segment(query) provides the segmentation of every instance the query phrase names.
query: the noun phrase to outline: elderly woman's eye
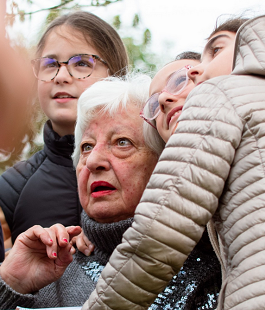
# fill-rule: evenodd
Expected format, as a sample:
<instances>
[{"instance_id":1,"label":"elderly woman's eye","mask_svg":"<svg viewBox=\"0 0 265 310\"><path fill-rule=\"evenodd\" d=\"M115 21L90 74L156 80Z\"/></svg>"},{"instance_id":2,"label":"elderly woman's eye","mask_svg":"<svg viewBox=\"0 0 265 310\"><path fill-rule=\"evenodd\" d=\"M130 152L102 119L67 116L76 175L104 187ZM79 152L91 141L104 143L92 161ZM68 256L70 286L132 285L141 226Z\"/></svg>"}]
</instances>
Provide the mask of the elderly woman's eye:
<instances>
[{"instance_id":1,"label":"elderly woman's eye","mask_svg":"<svg viewBox=\"0 0 265 310\"><path fill-rule=\"evenodd\" d=\"M125 138L118 139L118 143L117 141L118 146L122 146L123 147L128 146L132 144L129 140Z\"/></svg>"},{"instance_id":2,"label":"elderly woman's eye","mask_svg":"<svg viewBox=\"0 0 265 310\"><path fill-rule=\"evenodd\" d=\"M91 151L93 147L92 146L91 144L85 143L84 144L83 143L81 147L82 153L84 152L88 152Z\"/></svg>"}]
</instances>

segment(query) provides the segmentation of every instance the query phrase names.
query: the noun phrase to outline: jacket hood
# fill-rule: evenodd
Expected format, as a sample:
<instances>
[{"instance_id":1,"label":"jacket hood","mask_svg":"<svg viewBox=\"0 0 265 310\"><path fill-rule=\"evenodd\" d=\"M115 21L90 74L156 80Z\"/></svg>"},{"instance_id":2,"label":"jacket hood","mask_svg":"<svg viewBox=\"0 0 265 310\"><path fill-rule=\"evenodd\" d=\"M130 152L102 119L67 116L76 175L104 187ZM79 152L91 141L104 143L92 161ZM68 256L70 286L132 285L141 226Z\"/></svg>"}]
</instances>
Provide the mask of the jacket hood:
<instances>
[{"instance_id":1,"label":"jacket hood","mask_svg":"<svg viewBox=\"0 0 265 310\"><path fill-rule=\"evenodd\" d=\"M249 20L244 23L239 29L236 36L234 56L233 70L232 74L237 74L244 75L246 74L265 75L265 15L263 15Z\"/></svg>"}]
</instances>

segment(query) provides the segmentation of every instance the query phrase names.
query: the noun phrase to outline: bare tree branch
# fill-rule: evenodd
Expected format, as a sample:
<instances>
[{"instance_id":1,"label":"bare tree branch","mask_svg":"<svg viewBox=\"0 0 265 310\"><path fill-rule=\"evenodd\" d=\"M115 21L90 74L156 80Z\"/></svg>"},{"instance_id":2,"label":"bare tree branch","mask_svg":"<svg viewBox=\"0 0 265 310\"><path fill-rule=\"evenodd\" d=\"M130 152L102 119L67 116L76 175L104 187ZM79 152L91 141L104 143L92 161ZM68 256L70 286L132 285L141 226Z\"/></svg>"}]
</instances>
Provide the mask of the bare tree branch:
<instances>
[{"instance_id":1,"label":"bare tree branch","mask_svg":"<svg viewBox=\"0 0 265 310\"><path fill-rule=\"evenodd\" d=\"M9 15L18 15L19 14L30 15L41 12L46 11L57 10L61 8L62 10L67 4L71 3L73 3L76 1L74 0L63 0L60 4L50 7L41 9L34 11L30 12L18 11L18 13L16 14L17 13L6 14ZM91 0L91 3L86 5L79 5L78 3L78 7L82 7L97 6L104 6L121 1L123 0L102 0L104 1L96 0ZM71 8L66 8L69 9Z\"/></svg>"}]
</instances>

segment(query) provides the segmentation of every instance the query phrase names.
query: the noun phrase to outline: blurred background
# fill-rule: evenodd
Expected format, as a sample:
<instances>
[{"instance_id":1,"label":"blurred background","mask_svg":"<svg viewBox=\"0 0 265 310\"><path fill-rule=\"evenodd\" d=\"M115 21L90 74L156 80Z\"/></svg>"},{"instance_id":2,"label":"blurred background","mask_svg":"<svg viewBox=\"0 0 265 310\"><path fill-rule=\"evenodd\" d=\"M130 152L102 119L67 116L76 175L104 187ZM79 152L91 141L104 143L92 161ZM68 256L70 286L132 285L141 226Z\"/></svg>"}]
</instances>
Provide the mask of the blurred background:
<instances>
[{"instance_id":1,"label":"blurred background","mask_svg":"<svg viewBox=\"0 0 265 310\"><path fill-rule=\"evenodd\" d=\"M153 76L163 65L173 60L177 54L188 50L201 52L208 36L214 28L217 19L224 20L231 15L243 15L249 17L265 14L265 0L224 0L220 1L202 0L181 1L177 0L44 0L7 0L6 28L13 47L23 52L29 60L34 58L35 46L48 23L58 16L74 10L84 10L94 13L113 26L118 32L126 45L129 55L131 68L149 73ZM43 125L46 120L40 109L36 97L33 103L34 109L31 122L28 127L28 131L24 138L10 153L0 153L0 173L17 161L28 158L34 153L42 148L42 135Z\"/></svg>"}]
</instances>

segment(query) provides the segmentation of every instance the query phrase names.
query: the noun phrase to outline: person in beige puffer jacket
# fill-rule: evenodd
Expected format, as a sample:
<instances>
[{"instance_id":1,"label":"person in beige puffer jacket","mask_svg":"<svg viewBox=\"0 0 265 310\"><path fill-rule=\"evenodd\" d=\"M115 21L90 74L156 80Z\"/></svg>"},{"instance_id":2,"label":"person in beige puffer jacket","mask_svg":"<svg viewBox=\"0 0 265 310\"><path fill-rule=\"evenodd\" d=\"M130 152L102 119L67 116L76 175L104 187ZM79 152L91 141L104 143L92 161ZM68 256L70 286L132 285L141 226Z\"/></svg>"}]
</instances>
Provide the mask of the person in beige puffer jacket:
<instances>
[{"instance_id":1,"label":"person in beige puffer jacket","mask_svg":"<svg viewBox=\"0 0 265 310\"><path fill-rule=\"evenodd\" d=\"M260 16L248 21L238 30L235 40L235 49L231 47L234 37L225 31L217 32L207 43L202 59L202 64L191 69L190 76L198 86L190 94L179 118L177 130L170 138L153 173L136 211L133 225L124 234L123 243L117 247L102 273L96 289L81 309L146 309L160 291L165 287L172 276L179 270L194 247L198 243L207 223L212 219L219 238L221 258L224 268L224 279L220 293L218 309L249 310L264 309L265 299L265 110L265 16ZM225 56L231 56L234 49L233 71L231 75L215 77L227 69L225 61L219 63L220 72L210 70Z\"/></svg>"}]
</instances>

